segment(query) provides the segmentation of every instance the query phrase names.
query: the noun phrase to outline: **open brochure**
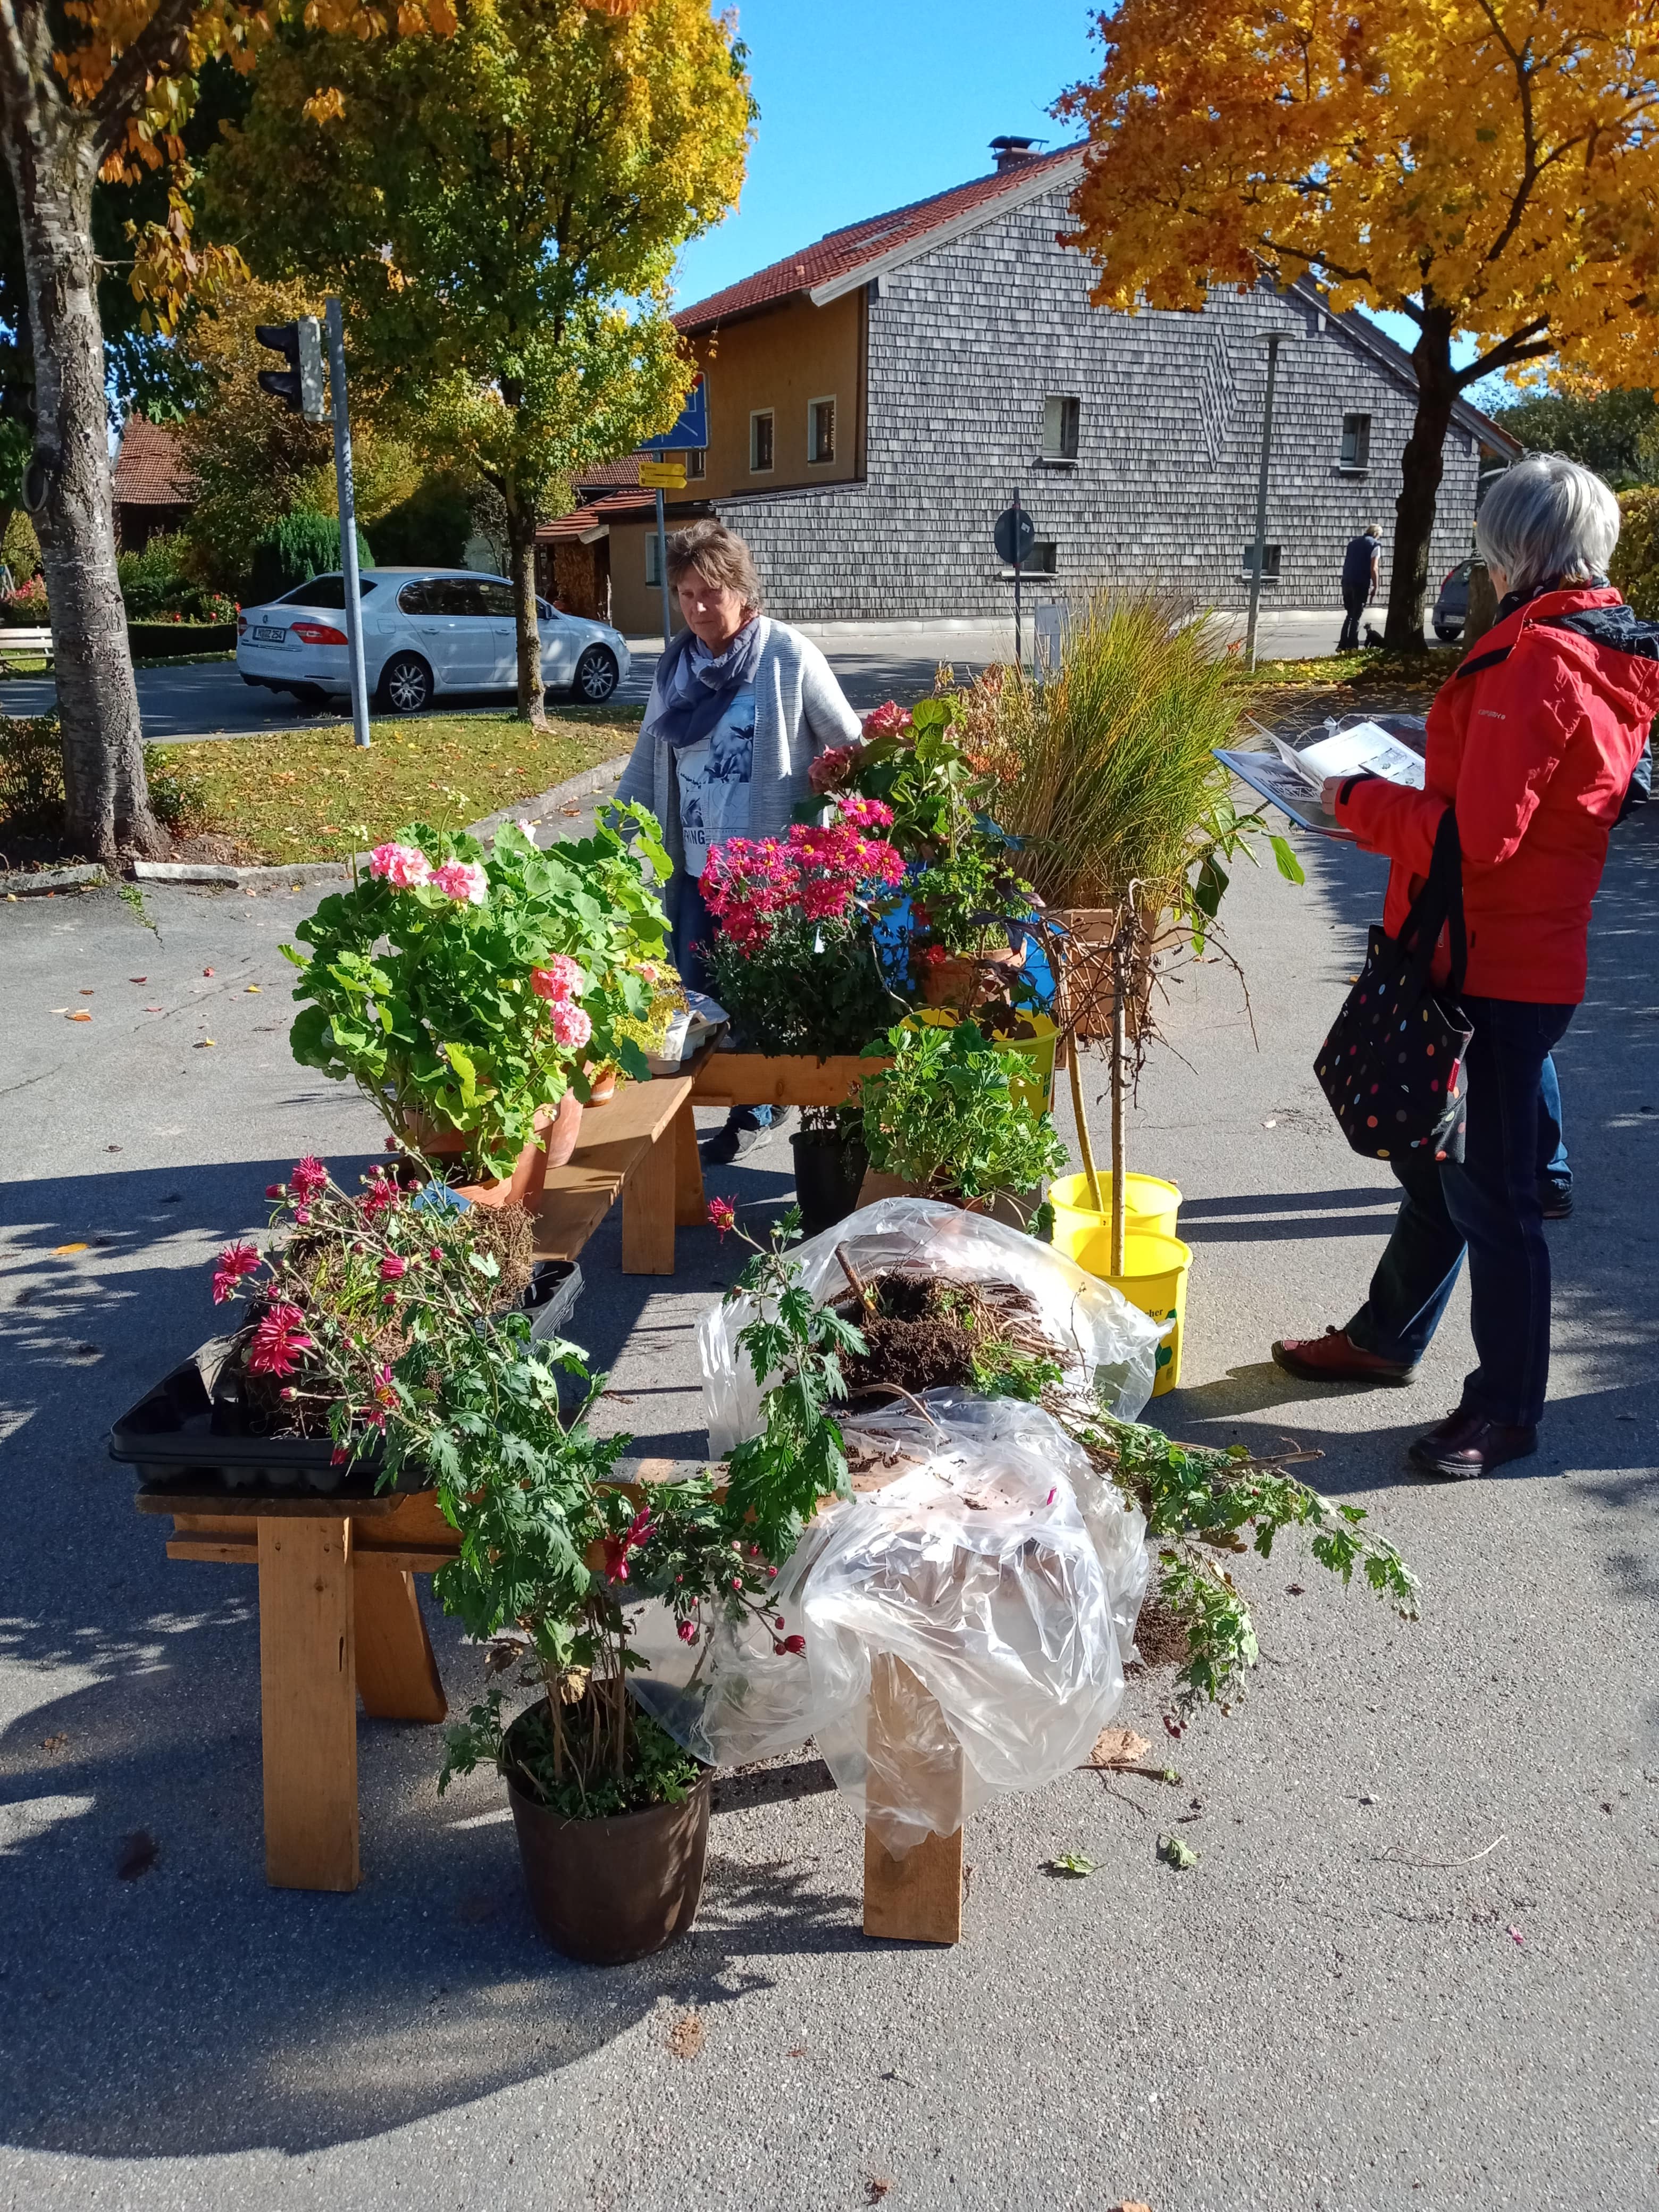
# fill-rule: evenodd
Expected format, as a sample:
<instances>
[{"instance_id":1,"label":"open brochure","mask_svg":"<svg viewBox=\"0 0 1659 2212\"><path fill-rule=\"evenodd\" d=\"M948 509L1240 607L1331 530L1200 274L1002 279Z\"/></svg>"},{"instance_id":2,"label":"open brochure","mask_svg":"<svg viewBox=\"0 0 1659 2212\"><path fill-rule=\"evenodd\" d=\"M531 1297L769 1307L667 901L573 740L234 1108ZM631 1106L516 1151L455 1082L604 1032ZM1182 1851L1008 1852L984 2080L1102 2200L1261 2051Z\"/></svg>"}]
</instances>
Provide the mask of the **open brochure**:
<instances>
[{"instance_id":1,"label":"open brochure","mask_svg":"<svg viewBox=\"0 0 1659 2212\"><path fill-rule=\"evenodd\" d=\"M1407 787L1423 788L1425 779L1423 724L1414 717L1388 717L1391 727L1378 720L1362 719L1345 727L1328 722L1324 734L1297 746L1263 730L1272 751L1217 748L1217 755L1233 772L1300 826L1340 840L1352 837L1320 804L1320 793L1326 779L1369 773Z\"/></svg>"}]
</instances>

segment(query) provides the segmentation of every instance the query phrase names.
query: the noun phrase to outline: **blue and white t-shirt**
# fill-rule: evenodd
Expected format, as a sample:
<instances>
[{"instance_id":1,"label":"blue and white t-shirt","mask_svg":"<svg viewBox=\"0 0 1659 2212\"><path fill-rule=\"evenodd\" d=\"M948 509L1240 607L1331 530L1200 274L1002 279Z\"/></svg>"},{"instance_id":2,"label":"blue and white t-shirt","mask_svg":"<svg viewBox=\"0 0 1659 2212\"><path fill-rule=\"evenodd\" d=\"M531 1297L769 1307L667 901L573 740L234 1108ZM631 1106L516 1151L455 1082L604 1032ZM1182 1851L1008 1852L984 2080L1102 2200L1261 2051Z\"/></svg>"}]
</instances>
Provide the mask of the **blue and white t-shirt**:
<instances>
[{"instance_id":1,"label":"blue and white t-shirt","mask_svg":"<svg viewBox=\"0 0 1659 2212\"><path fill-rule=\"evenodd\" d=\"M757 708L753 684L738 686L720 718L708 735L675 752L685 871L693 879L702 877L709 847L748 832Z\"/></svg>"}]
</instances>

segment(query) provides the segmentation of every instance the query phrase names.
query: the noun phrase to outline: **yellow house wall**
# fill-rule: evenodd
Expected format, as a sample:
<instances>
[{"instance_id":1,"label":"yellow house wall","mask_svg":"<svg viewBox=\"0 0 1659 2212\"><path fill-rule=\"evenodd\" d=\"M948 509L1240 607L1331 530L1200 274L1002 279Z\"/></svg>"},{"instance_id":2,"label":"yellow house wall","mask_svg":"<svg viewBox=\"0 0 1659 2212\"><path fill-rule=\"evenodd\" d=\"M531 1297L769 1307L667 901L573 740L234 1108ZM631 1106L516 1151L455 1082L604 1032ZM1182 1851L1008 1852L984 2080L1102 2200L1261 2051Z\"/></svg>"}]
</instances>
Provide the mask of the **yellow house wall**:
<instances>
[{"instance_id":1,"label":"yellow house wall","mask_svg":"<svg viewBox=\"0 0 1659 2212\"><path fill-rule=\"evenodd\" d=\"M863 471L862 410L863 294L857 290L819 308L801 299L732 324L692 343L704 372L710 419L706 478L688 483L688 493L713 499L743 491L776 490L853 479ZM833 463L815 464L806 459L809 403L832 396L836 401L836 453ZM775 417L774 465L770 472L750 472L750 411L770 409Z\"/></svg>"},{"instance_id":2,"label":"yellow house wall","mask_svg":"<svg viewBox=\"0 0 1659 2212\"><path fill-rule=\"evenodd\" d=\"M662 624L660 591L657 586L646 583L646 550L647 539L654 535L654 523L648 528L642 525L611 526L611 621L625 635L660 635ZM671 532L676 526L671 511L667 522Z\"/></svg>"}]
</instances>

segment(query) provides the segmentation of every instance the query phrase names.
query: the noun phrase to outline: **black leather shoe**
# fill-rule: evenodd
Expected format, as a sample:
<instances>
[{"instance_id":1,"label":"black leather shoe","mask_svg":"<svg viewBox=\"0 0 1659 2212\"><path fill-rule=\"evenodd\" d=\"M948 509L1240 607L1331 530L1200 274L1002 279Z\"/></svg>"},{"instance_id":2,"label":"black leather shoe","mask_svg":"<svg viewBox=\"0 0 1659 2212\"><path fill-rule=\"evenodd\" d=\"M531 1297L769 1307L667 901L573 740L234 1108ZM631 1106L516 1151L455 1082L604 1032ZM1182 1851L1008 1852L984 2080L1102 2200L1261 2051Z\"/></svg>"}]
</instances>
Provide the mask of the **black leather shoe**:
<instances>
[{"instance_id":1,"label":"black leather shoe","mask_svg":"<svg viewBox=\"0 0 1659 2212\"><path fill-rule=\"evenodd\" d=\"M1421 1470L1446 1480L1475 1479L1509 1462L1534 1455L1538 1445L1536 1427L1500 1425L1462 1407L1435 1429L1413 1443L1407 1456Z\"/></svg>"},{"instance_id":2,"label":"black leather shoe","mask_svg":"<svg viewBox=\"0 0 1659 2212\"><path fill-rule=\"evenodd\" d=\"M1573 1210L1573 1193L1571 1182L1564 1184L1543 1178L1539 1183L1539 1195L1543 1218L1547 1220L1561 1220L1570 1217Z\"/></svg>"}]
</instances>

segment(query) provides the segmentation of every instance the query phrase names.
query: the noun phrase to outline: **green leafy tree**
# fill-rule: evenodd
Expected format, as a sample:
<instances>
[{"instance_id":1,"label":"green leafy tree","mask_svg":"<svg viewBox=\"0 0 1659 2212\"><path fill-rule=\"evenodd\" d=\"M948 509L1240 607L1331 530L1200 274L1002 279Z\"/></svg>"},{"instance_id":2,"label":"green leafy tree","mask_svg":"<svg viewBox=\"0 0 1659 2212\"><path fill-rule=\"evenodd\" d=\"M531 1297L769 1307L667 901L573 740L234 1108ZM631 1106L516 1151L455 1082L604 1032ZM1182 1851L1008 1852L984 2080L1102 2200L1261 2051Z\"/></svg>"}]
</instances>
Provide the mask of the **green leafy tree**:
<instances>
[{"instance_id":1,"label":"green leafy tree","mask_svg":"<svg viewBox=\"0 0 1659 2212\"><path fill-rule=\"evenodd\" d=\"M702 0L652 0L604 11L575 0L466 0L452 39L394 39L384 46L288 27L264 57L249 116L211 157L205 210L214 234L269 278L325 285L347 303L353 362L386 380L427 459L495 486L504 503L518 611L520 714L544 720L532 568L536 526L579 468L629 448L672 423L694 370L665 312L674 255L736 204L755 110L734 30Z\"/></svg>"},{"instance_id":2,"label":"green leafy tree","mask_svg":"<svg viewBox=\"0 0 1659 2212\"><path fill-rule=\"evenodd\" d=\"M1543 386L1494 410L1494 419L1532 451L1560 453L1595 471L1620 491L1659 482L1659 403L1650 390L1602 386L1590 379L1559 371Z\"/></svg>"}]
</instances>

